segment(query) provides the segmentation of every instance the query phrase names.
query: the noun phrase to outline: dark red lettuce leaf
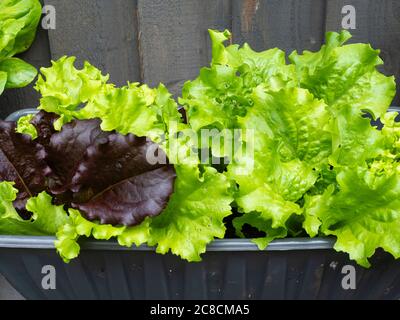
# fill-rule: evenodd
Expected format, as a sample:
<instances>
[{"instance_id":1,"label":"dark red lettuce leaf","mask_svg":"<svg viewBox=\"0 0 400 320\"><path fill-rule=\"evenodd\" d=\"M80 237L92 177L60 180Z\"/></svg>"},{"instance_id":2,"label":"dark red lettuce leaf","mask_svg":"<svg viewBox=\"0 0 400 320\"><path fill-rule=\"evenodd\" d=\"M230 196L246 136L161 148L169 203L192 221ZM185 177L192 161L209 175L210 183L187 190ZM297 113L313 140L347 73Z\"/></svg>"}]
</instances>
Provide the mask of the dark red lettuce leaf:
<instances>
[{"instance_id":1,"label":"dark red lettuce leaf","mask_svg":"<svg viewBox=\"0 0 400 320\"><path fill-rule=\"evenodd\" d=\"M54 122L60 117L56 114L43 111L39 111L34 117L31 121L31 123L36 129L38 133L38 137L34 140L44 146L45 146L49 144L51 136L55 133L57 132L54 128Z\"/></svg>"},{"instance_id":2,"label":"dark red lettuce leaf","mask_svg":"<svg viewBox=\"0 0 400 320\"><path fill-rule=\"evenodd\" d=\"M147 161L147 155L158 154L160 159L166 159L165 153L158 146L147 138L101 131L99 119L85 120L76 120L65 125L60 132L55 131L53 125L57 115L41 111L31 121L38 131L38 138L33 141L27 135L16 133L14 122L0 121L0 181L14 181L19 193L14 205L24 218L23 211L28 198L46 190L53 196L55 204L62 204L80 209L83 215L89 219L115 225L137 225L148 216L155 216L161 213L166 206L170 196L173 192L174 182L176 176L174 168L166 163L153 164Z\"/></svg>"},{"instance_id":3,"label":"dark red lettuce leaf","mask_svg":"<svg viewBox=\"0 0 400 320\"><path fill-rule=\"evenodd\" d=\"M165 166L162 164L152 164L147 161L146 156L147 152L150 152L155 149L162 152L156 144L144 137L137 137L131 134L125 136L117 133L109 133L106 140L98 141L87 148L85 155L73 177L70 186L70 190L74 192L74 202L85 202L111 185L119 183L120 181Z\"/></svg>"},{"instance_id":4,"label":"dark red lettuce leaf","mask_svg":"<svg viewBox=\"0 0 400 320\"><path fill-rule=\"evenodd\" d=\"M16 125L14 122L0 121L0 181L11 181L15 182L15 186L19 191L17 198L14 203L16 209L24 211L26 202L29 197L34 196L46 189L46 180L45 176L50 174L51 171L45 160L46 154L44 147L32 139L27 135L16 133Z\"/></svg>"},{"instance_id":5,"label":"dark red lettuce leaf","mask_svg":"<svg viewBox=\"0 0 400 320\"><path fill-rule=\"evenodd\" d=\"M75 208L79 208L89 220L97 220L115 225L137 225L147 216L154 216L161 213L173 191L175 172L172 166L165 164L150 164L146 158L147 153L162 152L155 143L145 138L140 138L130 134L125 136L114 132L103 132L100 127L100 119L76 120L63 126L61 131L52 135L49 143L46 147L47 153L47 161L53 172L49 177L49 187L52 193L56 195L57 202L72 204Z\"/></svg>"},{"instance_id":6,"label":"dark red lettuce leaf","mask_svg":"<svg viewBox=\"0 0 400 320\"><path fill-rule=\"evenodd\" d=\"M54 194L62 194L70 189L72 179L76 172L81 162L83 161L87 151L90 146L107 142L108 133L104 132L100 129L100 120L96 119L91 120L73 121L63 126L61 132L56 133L51 136L49 144L45 146L47 151L47 162L52 169L52 174L49 178L49 185L50 191Z\"/></svg>"},{"instance_id":7,"label":"dark red lettuce leaf","mask_svg":"<svg viewBox=\"0 0 400 320\"><path fill-rule=\"evenodd\" d=\"M105 189L86 203L80 204L73 204L74 207L82 211L89 220L98 220L101 224L124 225L136 225L140 223L148 216L155 216L161 213L165 207L173 190L175 176L175 172L172 166L165 166L154 170L145 172L122 181Z\"/></svg>"}]
</instances>

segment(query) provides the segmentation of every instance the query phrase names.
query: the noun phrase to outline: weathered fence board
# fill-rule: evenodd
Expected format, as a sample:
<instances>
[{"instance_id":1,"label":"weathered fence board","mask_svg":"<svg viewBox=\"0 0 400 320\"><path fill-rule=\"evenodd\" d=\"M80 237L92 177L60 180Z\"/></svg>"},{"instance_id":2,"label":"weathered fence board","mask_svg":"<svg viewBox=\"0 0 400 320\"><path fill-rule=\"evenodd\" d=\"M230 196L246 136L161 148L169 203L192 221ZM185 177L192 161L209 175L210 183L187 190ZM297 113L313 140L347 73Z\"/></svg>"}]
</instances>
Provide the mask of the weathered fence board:
<instances>
[{"instance_id":1,"label":"weathered fence board","mask_svg":"<svg viewBox=\"0 0 400 320\"><path fill-rule=\"evenodd\" d=\"M326 26L326 30L337 31L342 29L342 17L345 16L341 13L343 6L350 4L353 5L356 11L356 29L350 31L353 36L350 42L368 42L375 48L379 48L385 64L381 70L386 74L395 76L397 80L398 92L393 104L400 105L400 97L399 93L400 83L400 0L353 0L350 2L343 0L328 0L327 5Z\"/></svg>"},{"instance_id":2,"label":"weathered fence board","mask_svg":"<svg viewBox=\"0 0 400 320\"><path fill-rule=\"evenodd\" d=\"M318 49L322 43L324 32L325 4L325 0L248 0L233 0L233 28L234 42L242 43L247 42L255 49L260 50L264 50L268 48L278 47L290 54L294 49L301 51L305 49L311 50Z\"/></svg>"},{"instance_id":3,"label":"weathered fence board","mask_svg":"<svg viewBox=\"0 0 400 320\"><path fill-rule=\"evenodd\" d=\"M342 29L343 6L349 4L346 0L112 0L44 0L45 4L53 5L56 9L57 28L48 32L40 28L36 40L31 49L22 55L24 59L38 67L49 65L50 58L56 59L64 55L77 55L78 65L87 60L111 75L111 80L118 85L122 85L129 81L141 81L154 86L161 82L165 83L174 95L179 95L182 84L187 80L196 77L201 66L208 65L210 58L210 44L207 32L208 28L232 30L234 42L242 43L247 42L258 51L273 47L280 47L289 54L292 50L317 50L322 43L325 31ZM375 48L379 48L386 65L381 69L387 74L395 74L400 88L400 2L396 0L354 0L350 2L356 8L356 30L350 30L354 37L353 42L370 42ZM4 117L14 110L38 105L38 94L31 87L6 91L0 98L0 117ZM400 105L400 98L398 94L393 104Z\"/></svg>"},{"instance_id":4,"label":"weathered fence board","mask_svg":"<svg viewBox=\"0 0 400 320\"><path fill-rule=\"evenodd\" d=\"M211 28L222 29L231 28L231 3L227 0L151 0L138 0L139 38L143 80L150 85L156 85L161 81L175 94L179 92L182 85L185 81L198 75L200 67L209 64L210 58L210 46L207 29Z\"/></svg>"},{"instance_id":5,"label":"weathered fence board","mask_svg":"<svg viewBox=\"0 0 400 320\"><path fill-rule=\"evenodd\" d=\"M64 55L72 55L77 57L78 65L87 60L110 75L111 81L118 85L124 85L128 81L136 81L140 80L139 64L137 42L137 29L136 0L130 0L58 0L45 0L46 4L55 6L57 16L57 26L55 30L49 30L49 35L52 59L57 59Z\"/></svg>"}]
</instances>

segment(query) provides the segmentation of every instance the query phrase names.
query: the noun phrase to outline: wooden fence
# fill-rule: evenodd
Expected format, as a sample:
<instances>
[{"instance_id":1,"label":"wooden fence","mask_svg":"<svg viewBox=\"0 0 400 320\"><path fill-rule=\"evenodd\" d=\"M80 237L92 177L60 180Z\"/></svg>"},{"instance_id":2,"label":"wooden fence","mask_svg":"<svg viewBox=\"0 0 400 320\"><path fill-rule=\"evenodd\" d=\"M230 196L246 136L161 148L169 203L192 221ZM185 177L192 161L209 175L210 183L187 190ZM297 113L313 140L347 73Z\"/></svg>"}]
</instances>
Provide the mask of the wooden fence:
<instances>
[{"instance_id":1,"label":"wooden fence","mask_svg":"<svg viewBox=\"0 0 400 320\"><path fill-rule=\"evenodd\" d=\"M394 74L400 81L400 0L181 0L43 0L44 4L54 6L56 10L56 29L48 31L40 28L36 41L30 50L21 56L38 67L50 65L50 59L57 59L64 55L77 55L78 63L87 60L111 75L111 81L121 86L128 81L139 81L154 85L163 82L175 94L179 94L180 89L185 80L196 77L200 67L208 64L210 59L210 45L207 32L207 28L230 29L233 33L233 41L239 43L247 42L256 49L261 50L273 47L280 47L289 53L293 50L317 50L323 42L324 32L329 31L337 31L341 29L343 6L350 4L356 8L356 29L351 31L353 35L352 42L370 42L375 48L380 48L385 64L382 70L387 74ZM31 86L23 89L9 90L0 97L0 119L16 109L37 106L39 97ZM399 93L392 104L400 105Z\"/></svg>"}]
</instances>

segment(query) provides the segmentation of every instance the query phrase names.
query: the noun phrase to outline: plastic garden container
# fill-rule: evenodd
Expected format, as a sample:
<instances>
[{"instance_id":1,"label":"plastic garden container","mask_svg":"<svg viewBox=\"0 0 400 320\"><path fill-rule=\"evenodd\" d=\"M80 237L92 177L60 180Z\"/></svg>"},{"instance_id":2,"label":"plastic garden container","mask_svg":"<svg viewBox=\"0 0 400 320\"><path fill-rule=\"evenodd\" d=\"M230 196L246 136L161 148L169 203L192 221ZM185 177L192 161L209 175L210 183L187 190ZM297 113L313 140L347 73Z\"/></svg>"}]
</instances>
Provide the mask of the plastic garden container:
<instances>
[{"instance_id":1,"label":"plastic garden container","mask_svg":"<svg viewBox=\"0 0 400 320\"><path fill-rule=\"evenodd\" d=\"M201 263L188 263L175 256L156 254L153 249L146 246L130 249L121 247L114 241L87 241L82 244L82 252L78 259L66 264L58 256L53 245L54 238L42 237L12 237L1 236L0 241L0 272L26 299L400 299L400 263L387 254L379 251L372 260L373 268L365 269L348 260L347 255L332 251L333 240L327 239L290 239L275 241L264 251L259 251L256 246L247 240L218 240L211 244ZM49 265L56 269L56 290L46 290L42 289L42 268ZM342 285L345 276L343 266L354 266L357 288L345 290Z\"/></svg>"},{"instance_id":2,"label":"plastic garden container","mask_svg":"<svg viewBox=\"0 0 400 320\"><path fill-rule=\"evenodd\" d=\"M346 254L336 252L332 249L334 241L328 238L320 239L286 239L273 241L265 251L260 251L250 240L230 239L214 241L203 256L202 263L189 263L171 254L161 255L156 254L153 248L146 246L127 248L121 247L114 241L100 241L88 240L81 243L82 250L79 258L65 265L54 249L54 237L42 237L0 236L0 272L26 299L400 299L400 261L381 251L377 252L371 260L372 266L369 270L358 266L354 262L349 260ZM54 266L56 273L56 290L46 290L42 288L43 266ZM7 120L14 120L28 111L20 111L11 115ZM354 283L348 289L348 277L354 275Z\"/></svg>"}]
</instances>

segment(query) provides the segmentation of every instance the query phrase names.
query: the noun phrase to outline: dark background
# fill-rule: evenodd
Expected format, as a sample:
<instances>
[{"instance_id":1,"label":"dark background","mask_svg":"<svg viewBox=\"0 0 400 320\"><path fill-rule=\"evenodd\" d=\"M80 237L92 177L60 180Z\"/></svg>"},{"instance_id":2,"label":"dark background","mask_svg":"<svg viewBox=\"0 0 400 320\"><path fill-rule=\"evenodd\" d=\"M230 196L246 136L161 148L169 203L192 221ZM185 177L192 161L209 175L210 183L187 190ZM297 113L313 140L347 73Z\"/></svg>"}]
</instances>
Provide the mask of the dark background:
<instances>
[{"instance_id":1,"label":"dark background","mask_svg":"<svg viewBox=\"0 0 400 320\"><path fill-rule=\"evenodd\" d=\"M57 59L64 55L76 55L80 64L84 60L88 60L106 73L110 73L112 82L122 85L129 81L140 81L154 86L163 81L174 94L179 94L180 88L186 80L196 77L200 67L208 64L210 60L210 45L207 28L230 29L233 33L233 41L237 43L249 42L257 51L278 46L289 54L293 50L316 50L322 45L325 31L337 31L341 30L342 6L349 4L355 6L357 29L349 31L354 35L353 42L369 42L376 48L381 49L381 55L386 63L382 70L387 74L394 75L400 81L400 0L208 0L43 0L44 4L54 5L56 9L57 28L48 32L40 27L36 40L31 49L22 55L24 59L38 67L50 65L50 59ZM18 109L37 106L39 97L31 86L26 88L6 91L0 98L0 118L4 118L11 112ZM392 104L400 105L399 93Z\"/></svg>"}]
</instances>

